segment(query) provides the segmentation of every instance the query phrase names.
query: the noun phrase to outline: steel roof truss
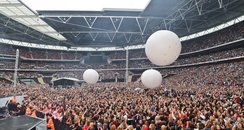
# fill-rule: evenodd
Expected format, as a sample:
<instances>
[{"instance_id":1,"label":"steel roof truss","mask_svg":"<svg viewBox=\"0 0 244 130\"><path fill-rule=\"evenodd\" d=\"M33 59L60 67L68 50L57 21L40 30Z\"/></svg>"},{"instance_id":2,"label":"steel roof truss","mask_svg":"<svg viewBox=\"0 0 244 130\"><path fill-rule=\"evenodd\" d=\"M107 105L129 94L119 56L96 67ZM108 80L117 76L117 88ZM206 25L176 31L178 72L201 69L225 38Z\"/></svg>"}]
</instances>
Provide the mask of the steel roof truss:
<instances>
[{"instance_id":1,"label":"steel roof truss","mask_svg":"<svg viewBox=\"0 0 244 130\"><path fill-rule=\"evenodd\" d=\"M61 18L63 17L58 17L58 19L64 23L67 23L71 18L72 17L68 17L66 20L66 17Z\"/></svg>"},{"instance_id":2,"label":"steel roof truss","mask_svg":"<svg viewBox=\"0 0 244 130\"><path fill-rule=\"evenodd\" d=\"M203 4L202 4L201 0L199 0L199 2L196 0L195 1L196 7L199 15L203 14L202 13L202 8Z\"/></svg>"},{"instance_id":3,"label":"steel roof truss","mask_svg":"<svg viewBox=\"0 0 244 130\"><path fill-rule=\"evenodd\" d=\"M71 33L74 37L78 37L80 34L81 33Z\"/></svg>"},{"instance_id":4,"label":"steel roof truss","mask_svg":"<svg viewBox=\"0 0 244 130\"><path fill-rule=\"evenodd\" d=\"M144 26L140 24L139 19L140 18L136 18L137 23L142 35L143 35L147 26L149 19L150 18L143 18L145 22L145 23L144 27L141 26ZM141 17L141 19L142 19L142 18Z\"/></svg>"},{"instance_id":5,"label":"steel roof truss","mask_svg":"<svg viewBox=\"0 0 244 130\"><path fill-rule=\"evenodd\" d=\"M92 28L98 17L84 17L85 20L89 28ZM90 22L89 23L89 21L90 21Z\"/></svg>"},{"instance_id":6,"label":"steel roof truss","mask_svg":"<svg viewBox=\"0 0 244 130\"><path fill-rule=\"evenodd\" d=\"M113 42L114 38L116 34L117 33L106 33L108 37L110 40L110 42ZM112 36L109 35L112 34Z\"/></svg>"},{"instance_id":7,"label":"steel roof truss","mask_svg":"<svg viewBox=\"0 0 244 130\"><path fill-rule=\"evenodd\" d=\"M190 21L190 26L188 23L186 19L184 19L185 24L188 32L192 31L191 30L192 25L192 21Z\"/></svg>"},{"instance_id":8,"label":"steel roof truss","mask_svg":"<svg viewBox=\"0 0 244 130\"><path fill-rule=\"evenodd\" d=\"M125 38L127 43L129 43L131 39L132 35L131 33L128 33L129 36L126 35L126 33L123 33L123 34Z\"/></svg>"},{"instance_id":9,"label":"steel roof truss","mask_svg":"<svg viewBox=\"0 0 244 130\"><path fill-rule=\"evenodd\" d=\"M89 33L90 37L94 40L92 41L95 41L98 35L97 31L96 33ZM93 35L94 34L96 35Z\"/></svg>"},{"instance_id":10,"label":"steel roof truss","mask_svg":"<svg viewBox=\"0 0 244 130\"><path fill-rule=\"evenodd\" d=\"M222 8L223 6L223 0L218 0L219 6L219 8Z\"/></svg>"},{"instance_id":11,"label":"steel roof truss","mask_svg":"<svg viewBox=\"0 0 244 130\"><path fill-rule=\"evenodd\" d=\"M122 17L109 17L110 20L113 26L115 31L118 32L118 31L123 19ZM114 23L119 22L119 23L116 27L116 24Z\"/></svg>"}]
</instances>

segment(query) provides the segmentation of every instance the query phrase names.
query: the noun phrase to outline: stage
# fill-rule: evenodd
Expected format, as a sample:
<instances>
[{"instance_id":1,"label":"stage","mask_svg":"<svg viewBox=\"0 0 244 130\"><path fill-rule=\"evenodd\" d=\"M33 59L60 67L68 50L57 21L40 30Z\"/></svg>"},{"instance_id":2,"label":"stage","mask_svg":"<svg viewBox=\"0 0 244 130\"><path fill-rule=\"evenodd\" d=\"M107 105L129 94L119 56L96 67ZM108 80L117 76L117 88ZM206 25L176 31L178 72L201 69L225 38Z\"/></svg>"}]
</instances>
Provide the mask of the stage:
<instances>
[{"instance_id":1,"label":"stage","mask_svg":"<svg viewBox=\"0 0 244 130\"><path fill-rule=\"evenodd\" d=\"M37 130L35 129L40 130L46 130L46 120L38 118L34 118L34 117L24 115L22 116L14 116L2 119L0 119L0 130Z\"/></svg>"}]
</instances>

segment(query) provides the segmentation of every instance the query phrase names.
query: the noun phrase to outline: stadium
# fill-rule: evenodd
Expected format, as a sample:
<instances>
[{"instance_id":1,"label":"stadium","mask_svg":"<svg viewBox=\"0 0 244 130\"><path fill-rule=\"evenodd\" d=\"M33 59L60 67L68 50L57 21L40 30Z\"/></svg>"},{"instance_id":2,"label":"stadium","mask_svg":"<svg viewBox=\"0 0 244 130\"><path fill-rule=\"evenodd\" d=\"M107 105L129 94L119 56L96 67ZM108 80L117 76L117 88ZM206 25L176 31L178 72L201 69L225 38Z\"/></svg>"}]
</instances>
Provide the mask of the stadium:
<instances>
[{"instance_id":1,"label":"stadium","mask_svg":"<svg viewBox=\"0 0 244 130\"><path fill-rule=\"evenodd\" d=\"M112 0L71 0L67 1L55 0L0 0L0 130L132 130L244 130L244 0Z\"/></svg>"}]
</instances>

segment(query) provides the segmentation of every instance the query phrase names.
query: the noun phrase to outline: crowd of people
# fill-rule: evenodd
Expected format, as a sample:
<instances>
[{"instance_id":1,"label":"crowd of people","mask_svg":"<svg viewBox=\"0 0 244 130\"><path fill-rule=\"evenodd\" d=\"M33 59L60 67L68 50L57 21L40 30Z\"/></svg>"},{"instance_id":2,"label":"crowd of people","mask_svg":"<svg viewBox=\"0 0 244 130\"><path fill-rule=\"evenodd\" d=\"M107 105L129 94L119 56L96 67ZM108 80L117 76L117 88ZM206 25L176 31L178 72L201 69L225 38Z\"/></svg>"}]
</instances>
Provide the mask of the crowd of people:
<instances>
[{"instance_id":1,"label":"crowd of people","mask_svg":"<svg viewBox=\"0 0 244 130\"><path fill-rule=\"evenodd\" d=\"M49 62L33 61L30 63L21 61L19 67L21 69L35 69L40 70L55 69L61 69L59 70L66 69L84 69L88 68L99 69L123 69L127 66L124 60L119 60L117 61L112 61L111 63L103 64L85 64L78 61L76 62ZM179 58L172 64L170 65L178 65L191 64L195 63L212 61L222 59L235 57L242 56L244 55L244 51L243 47L239 47L239 48L222 51L215 52L202 55L197 55L189 57ZM129 61L129 68L139 68L152 67L156 67L155 65L151 64L151 62L147 59L139 59L137 60L133 59ZM14 69L15 65L15 61L0 60L0 69L6 68L10 69Z\"/></svg>"},{"instance_id":2,"label":"crowd of people","mask_svg":"<svg viewBox=\"0 0 244 130\"><path fill-rule=\"evenodd\" d=\"M168 66L170 66L182 65L198 63L203 62L213 61L222 59L235 57L242 56L244 55L244 49L243 47L239 47L241 48L232 49L224 51L219 51L217 52L204 54L192 56L190 57L178 58L175 62ZM130 68L138 68L153 67L157 67L157 66L153 64L147 59L143 60L130 60L129 65ZM124 66L125 68L125 64L124 62Z\"/></svg>"},{"instance_id":3,"label":"crowd of people","mask_svg":"<svg viewBox=\"0 0 244 130\"><path fill-rule=\"evenodd\" d=\"M77 71L77 69L97 69L99 74L102 75L102 80L115 80L115 76L117 79L124 79L125 77L125 62L123 61L119 61L113 62L109 64L93 64L91 65L83 64L79 62L66 62L56 63L41 62L37 61L37 62L28 63L24 62L20 62L19 68L22 69L41 70L45 70L47 71L53 69L63 70L66 69L70 69L70 71L68 72L58 72L58 77L70 77L80 79L82 79L82 73L85 71ZM172 64L169 66L174 66L192 64L196 63L213 61L227 58L231 58L235 57L242 56L244 55L244 49L242 48L236 48L238 49L233 49L225 51L216 52L203 55L198 55L184 58L180 58ZM129 64L129 68L144 68L157 67L159 66L154 65L148 60L130 60ZM0 69L14 69L14 62L12 61L6 61L2 60L1 62ZM38 73L39 72L20 72L18 77L25 78L30 78L37 77ZM12 72L8 72L0 73L2 77L8 77L13 80L13 70ZM51 73L53 74L47 73L48 75L44 74L44 76L51 76L56 73ZM121 71L117 70L121 68ZM115 75L115 73L119 73L117 74ZM103 69L105 70L100 70Z\"/></svg>"},{"instance_id":4,"label":"crowd of people","mask_svg":"<svg viewBox=\"0 0 244 130\"><path fill-rule=\"evenodd\" d=\"M234 84L234 85L238 85L243 86L244 84L243 76L244 74L244 70L243 66L244 62L242 61L238 61L240 62L233 62L229 63L217 64L201 66L190 67L180 68L168 69L164 69L159 72L164 75L174 74L176 75L167 78L163 84L167 84L167 82L172 83L177 83L173 85L175 86L182 86L194 84L195 85L204 87L207 84L223 85L230 86ZM169 84L169 86L173 86L171 85ZM188 87L190 86L185 86Z\"/></svg>"},{"instance_id":5,"label":"crowd of people","mask_svg":"<svg viewBox=\"0 0 244 130\"><path fill-rule=\"evenodd\" d=\"M0 86L0 91L1 89L0 94L0 98L9 96L13 96L14 95L13 91L14 93L14 89L11 84L3 83L5 82L1 81Z\"/></svg>"},{"instance_id":6,"label":"crowd of people","mask_svg":"<svg viewBox=\"0 0 244 130\"><path fill-rule=\"evenodd\" d=\"M16 92L26 95L22 105L18 104L17 113L25 114L47 119L47 127L53 130L59 130L63 129L72 130L117 130L125 130L123 129L132 130L191 130L195 129L204 130L240 130L244 129L244 95L243 84L241 85L234 84L228 85L206 84L203 86L199 86L195 84L182 85L181 79L177 80L175 76L175 80L179 85L175 85L175 83L170 80L165 79L166 84L163 83L160 88L150 90L144 88L142 84L138 83L130 84L126 85L125 83L101 83L93 85L82 85L81 87L65 88L59 88L55 89L51 88L35 87L31 87L20 85L13 89L0 86L1 94L12 95Z\"/></svg>"},{"instance_id":7,"label":"crowd of people","mask_svg":"<svg viewBox=\"0 0 244 130\"><path fill-rule=\"evenodd\" d=\"M90 85L84 84L70 88L63 88L53 87L46 85L39 85L31 86L19 84L14 89L11 85L0 80L0 97L22 95L26 95L22 103L18 103L15 99L11 99L10 104L14 104L15 109L10 109L16 115L28 115L47 119L47 128L54 130L59 130L63 129L72 130L162 130L244 130L244 67L244 60L239 61L197 66L173 68L159 69L164 78L161 87L154 89L146 89L141 82L139 76L135 81L127 84L123 82L103 83L98 83L94 85ZM120 59L125 59L125 51L107 52L102 53L108 56L113 61L109 64L97 64L87 65L79 61L81 57L89 54L86 52L66 52L26 48L20 48L20 56L32 59L59 59L78 60L78 61L53 63L55 62L42 62L38 61L30 63L20 61L19 67L22 69L46 70L53 69L74 69L69 72L53 72L59 77L70 77L82 79L82 72L75 69L84 69L90 68L95 69L125 69L125 61ZM194 51L214 46L236 40L242 38L244 30L243 22L237 24L217 32L198 38L182 42L182 53ZM180 58L171 66L211 61L227 58L242 56L244 55L244 48L231 49L226 51L220 51L203 55L198 55L184 58ZM132 60L129 63L129 68L138 68L155 67L145 57L144 49L130 51L129 56ZM104 79L123 79L125 76L125 70L99 70L100 81ZM1 45L1 53L4 54L14 55L16 47L8 45ZM0 60L0 69L14 69L14 62L9 60ZM34 71L32 72L20 72L18 77L25 76L31 77L41 75ZM7 76L11 80L14 72L0 72L2 78ZM53 73L48 73L50 77Z\"/></svg>"}]
</instances>

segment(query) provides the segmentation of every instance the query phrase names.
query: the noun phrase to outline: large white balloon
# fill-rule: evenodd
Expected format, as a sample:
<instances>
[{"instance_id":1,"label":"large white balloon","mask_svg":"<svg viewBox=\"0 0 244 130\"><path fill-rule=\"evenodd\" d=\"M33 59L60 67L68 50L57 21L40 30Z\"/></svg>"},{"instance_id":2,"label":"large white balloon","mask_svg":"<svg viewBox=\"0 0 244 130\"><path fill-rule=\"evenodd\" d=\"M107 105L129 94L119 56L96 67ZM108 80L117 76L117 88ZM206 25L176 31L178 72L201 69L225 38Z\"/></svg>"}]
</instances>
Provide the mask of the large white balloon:
<instances>
[{"instance_id":1,"label":"large white balloon","mask_svg":"<svg viewBox=\"0 0 244 130\"><path fill-rule=\"evenodd\" d=\"M156 65L160 66L172 64L179 56L181 51L181 43L179 38L174 32L166 30L161 30L152 34L148 39L145 46L145 51L146 55L151 62Z\"/></svg>"},{"instance_id":2,"label":"large white balloon","mask_svg":"<svg viewBox=\"0 0 244 130\"><path fill-rule=\"evenodd\" d=\"M144 71L141 76L141 80L144 86L148 88L156 88L160 86L162 81L162 77L159 71L153 69L149 69L149 70Z\"/></svg>"},{"instance_id":3,"label":"large white balloon","mask_svg":"<svg viewBox=\"0 0 244 130\"><path fill-rule=\"evenodd\" d=\"M99 75L96 70L91 69L87 69L83 74L83 77L84 81L85 81L89 84L94 84L98 81L99 77Z\"/></svg>"}]
</instances>

